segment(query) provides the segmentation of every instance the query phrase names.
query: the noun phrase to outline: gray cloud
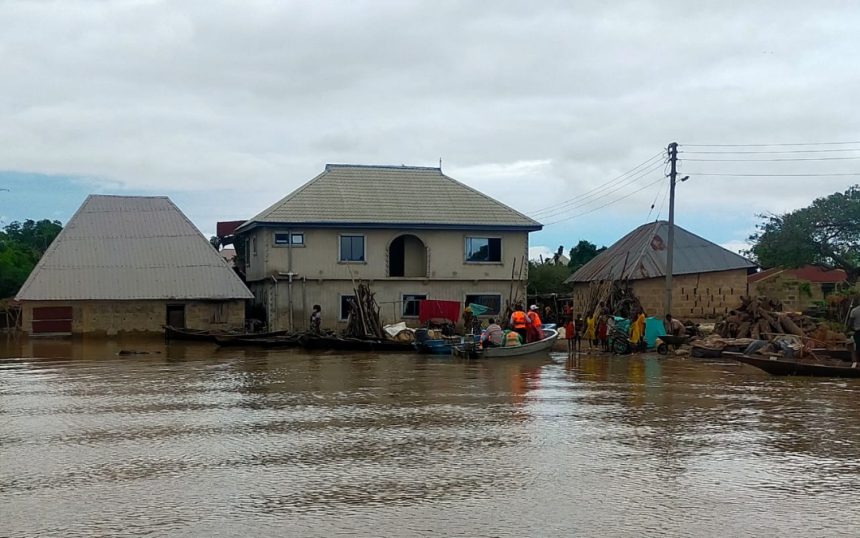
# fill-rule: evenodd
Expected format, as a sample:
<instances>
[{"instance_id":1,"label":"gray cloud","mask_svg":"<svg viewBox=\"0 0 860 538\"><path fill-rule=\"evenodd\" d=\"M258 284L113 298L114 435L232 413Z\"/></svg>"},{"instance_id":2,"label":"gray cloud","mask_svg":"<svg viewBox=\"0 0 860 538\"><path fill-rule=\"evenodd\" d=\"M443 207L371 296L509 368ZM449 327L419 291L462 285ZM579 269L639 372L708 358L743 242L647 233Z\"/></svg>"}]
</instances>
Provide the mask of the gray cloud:
<instances>
[{"instance_id":1,"label":"gray cloud","mask_svg":"<svg viewBox=\"0 0 860 538\"><path fill-rule=\"evenodd\" d=\"M5 83L0 103L0 167L11 170L105 178L127 189L169 191L251 190L236 198L253 214L319 172L325 162L435 164L442 156L446 172L524 211L534 211L593 188L650 157L667 143L725 143L860 140L860 112L857 108L860 11L853 2L761 2L736 5L726 2L279 2L64 2L7 2L0 4L0 76ZM857 178L772 179L697 177L682 186L680 216L701 220L704 211L714 212L714 230L724 235L727 216L737 215L737 230L749 230L749 215L807 205L812 197L843 189ZM682 163L683 172L859 171L860 160L780 163ZM657 193L655 187L595 214L631 224L642 220ZM196 213L219 219L219 212L197 209ZM525 192L524 183L541 186L539 192ZM744 239L741 231L719 241Z\"/></svg>"}]
</instances>

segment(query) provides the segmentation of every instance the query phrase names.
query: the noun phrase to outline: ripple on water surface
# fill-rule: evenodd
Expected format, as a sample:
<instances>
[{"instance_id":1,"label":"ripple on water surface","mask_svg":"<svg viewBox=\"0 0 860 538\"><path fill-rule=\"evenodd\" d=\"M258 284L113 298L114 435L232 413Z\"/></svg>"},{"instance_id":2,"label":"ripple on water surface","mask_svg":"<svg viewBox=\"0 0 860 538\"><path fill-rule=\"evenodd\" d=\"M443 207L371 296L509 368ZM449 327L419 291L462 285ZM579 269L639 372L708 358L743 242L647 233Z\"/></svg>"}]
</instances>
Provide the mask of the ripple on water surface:
<instances>
[{"instance_id":1,"label":"ripple on water surface","mask_svg":"<svg viewBox=\"0 0 860 538\"><path fill-rule=\"evenodd\" d=\"M1 349L0 382L0 535L40 536L165 535L329 536L340 533L383 536L659 535L752 535L856 536L860 525L856 494L860 489L860 383L834 380L778 379L732 363L652 357L583 357L472 363L409 355L348 355L294 351L219 350L211 345L139 344L149 355L116 356L116 343L12 343Z\"/></svg>"}]
</instances>

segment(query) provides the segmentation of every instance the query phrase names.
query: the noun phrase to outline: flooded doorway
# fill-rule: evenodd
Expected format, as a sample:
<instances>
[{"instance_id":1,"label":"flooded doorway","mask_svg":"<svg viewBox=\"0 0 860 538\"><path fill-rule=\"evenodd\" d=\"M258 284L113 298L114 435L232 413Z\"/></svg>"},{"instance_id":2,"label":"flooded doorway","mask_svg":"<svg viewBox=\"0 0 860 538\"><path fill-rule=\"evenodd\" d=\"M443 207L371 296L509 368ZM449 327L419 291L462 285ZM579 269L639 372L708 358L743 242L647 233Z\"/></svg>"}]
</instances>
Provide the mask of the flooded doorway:
<instances>
[{"instance_id":1,"label":"flooded doorway","mask_svg":"<svg viewBox=\"0 0 860 538\"><path fill-rule=\"evenodd\" d=\"M185 328L185 304L168 304L166 308L166 324L176 328Z\"/></svg>"}]
</instances>

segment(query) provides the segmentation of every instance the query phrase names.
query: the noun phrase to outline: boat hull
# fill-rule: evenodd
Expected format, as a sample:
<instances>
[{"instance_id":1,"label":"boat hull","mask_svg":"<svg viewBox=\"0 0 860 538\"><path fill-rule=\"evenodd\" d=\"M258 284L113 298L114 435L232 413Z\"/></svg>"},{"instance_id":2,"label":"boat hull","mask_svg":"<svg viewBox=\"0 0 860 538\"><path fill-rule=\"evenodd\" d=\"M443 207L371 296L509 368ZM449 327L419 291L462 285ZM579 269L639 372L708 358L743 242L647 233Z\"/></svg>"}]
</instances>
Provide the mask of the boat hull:
<instances>
[{"instance_id":1,"label":"boat hull","mask_svg":"<svg viewBox=\"0 0 860 538\"><path fill-rule=\"evenodd\" d=\"M783 376L841 377L846 378L860 378L860 368L855 368L843 366L833 366L816 363L808 363L774 358L754 357L738 353L724 352L724 355L732 358L742 363L756 367L772 375Z\"/></svg>"},{"instance_id":2,"label":"boat hull","mask_svg":"<svg viewBox=\"0 0 860 538\"><path fill-rule=\"evenodd\" d=\"M476 358L495 359L500 358L523 357L545 354L549 353L558 338L558 331L554 329L549 329L544 331L545 337L539 341L513 347L488 347L481 350L471 349L465 346L454 346L454 354Z\"/></svg>"}]
</instances>

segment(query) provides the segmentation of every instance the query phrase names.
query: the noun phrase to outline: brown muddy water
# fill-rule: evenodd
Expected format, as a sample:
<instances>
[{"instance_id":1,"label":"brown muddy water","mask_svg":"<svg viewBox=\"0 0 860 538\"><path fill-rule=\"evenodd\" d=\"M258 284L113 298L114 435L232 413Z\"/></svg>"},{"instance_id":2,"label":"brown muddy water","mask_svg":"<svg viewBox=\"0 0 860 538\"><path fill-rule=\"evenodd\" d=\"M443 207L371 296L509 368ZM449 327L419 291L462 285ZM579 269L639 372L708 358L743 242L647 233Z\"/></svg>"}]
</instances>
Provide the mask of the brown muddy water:
<instances>
[{"instance_id":1,"label":"brown muddy water","mask_svg":"<svg viewBox=\"0 0 860 538\"><path fill-rule=\"evenodd\" d=\"M170 344L159 342L0 341L0 535L7 536L789 536L860 536L860 381L829 379L780 379L732 362L644 356L624 358L554 355L546 359L469 362L406 354L380 355L220 349L208 344ZM117 356L121 349L149 350L150 355Z\"/></svg>"}]
</instances>

